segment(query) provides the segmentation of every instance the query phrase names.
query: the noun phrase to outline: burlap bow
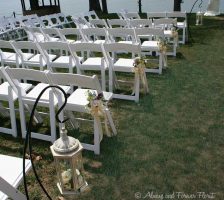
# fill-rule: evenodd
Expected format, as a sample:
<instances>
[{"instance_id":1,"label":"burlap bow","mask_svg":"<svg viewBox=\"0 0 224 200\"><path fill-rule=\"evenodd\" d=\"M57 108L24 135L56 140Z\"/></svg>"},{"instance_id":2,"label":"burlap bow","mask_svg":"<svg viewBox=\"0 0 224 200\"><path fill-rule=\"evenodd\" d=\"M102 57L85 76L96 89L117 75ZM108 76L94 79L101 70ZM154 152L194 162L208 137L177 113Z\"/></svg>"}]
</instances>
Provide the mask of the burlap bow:
<instances>
[{"instance_id":1,"label":"burlap bow","mask_svg":"<svg viewBox=\"0 0 224 200\"><path fill-rule=\"evenodd\" d=\"M140 58L141 57L137 57L136 59L135 57L134 64L133 63L134 67L133 71L137 74L139 75L141 83L142 83L144 91L144 93L149 93L149 91L147 79L145 71L146 65L145 60Z\"/></svg>"}]
</instances>

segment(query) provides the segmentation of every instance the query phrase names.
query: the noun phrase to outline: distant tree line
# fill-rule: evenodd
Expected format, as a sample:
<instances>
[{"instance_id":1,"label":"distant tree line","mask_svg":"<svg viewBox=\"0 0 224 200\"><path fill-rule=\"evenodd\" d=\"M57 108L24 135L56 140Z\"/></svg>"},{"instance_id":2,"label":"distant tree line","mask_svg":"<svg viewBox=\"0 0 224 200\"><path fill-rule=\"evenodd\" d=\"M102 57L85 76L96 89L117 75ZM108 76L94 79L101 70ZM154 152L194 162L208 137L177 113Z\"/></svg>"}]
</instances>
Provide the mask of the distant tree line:
<instances>
[{"instance_id":1,"label":"distant tree line","mask_svg":"<svg viewBox=\"0 0 224 200\"><path fill-rule=\"evenodd\" d=\"M89 9L90 11L93 10L100 12L102 12L106 14L108 13L107 4L107 0L93 0L89 0ZM173 10L176 11L181 11L181 6L182 0L174 0L174 5ZM139 13L142 13L142 0L138 0ZM101 1L101 3L99 2Z\"/></svg>"}]
</instances>

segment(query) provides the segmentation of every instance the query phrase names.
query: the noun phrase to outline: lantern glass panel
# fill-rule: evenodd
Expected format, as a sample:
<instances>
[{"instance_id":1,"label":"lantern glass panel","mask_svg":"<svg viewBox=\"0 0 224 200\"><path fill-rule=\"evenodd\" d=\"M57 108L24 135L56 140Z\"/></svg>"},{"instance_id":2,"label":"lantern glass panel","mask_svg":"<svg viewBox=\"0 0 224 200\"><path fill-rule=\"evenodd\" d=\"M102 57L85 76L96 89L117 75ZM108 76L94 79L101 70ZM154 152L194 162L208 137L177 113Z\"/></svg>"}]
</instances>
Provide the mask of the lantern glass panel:
<instances>
[{"instance_id":1,"label":"lantern glass panel","mask_svg":"<svg viewBox=\"0 0 224 200\"><path fill-rule=\"evenodd\" d=\"M59 163L60 175L61 185L63 185L64 190L70 191L70 190L72 191L74 187L73 182L73 177L72 164L70 160L66 159L60 159Z\"/></svg>"}]
</instances>

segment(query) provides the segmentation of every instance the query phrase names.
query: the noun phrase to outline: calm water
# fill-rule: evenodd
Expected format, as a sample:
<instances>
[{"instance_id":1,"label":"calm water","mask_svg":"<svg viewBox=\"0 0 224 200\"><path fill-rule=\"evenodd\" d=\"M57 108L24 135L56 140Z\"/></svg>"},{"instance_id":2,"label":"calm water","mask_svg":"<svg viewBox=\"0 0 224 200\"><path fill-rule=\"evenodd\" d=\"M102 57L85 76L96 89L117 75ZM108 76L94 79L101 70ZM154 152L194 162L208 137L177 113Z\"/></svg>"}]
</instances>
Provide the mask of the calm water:
<instances>
[{"instance_id":1,"label":"calm water","mask_svg":"<svg viewBox=\"0 0 224 200\"><path fill-rule=\"evenodd\" d=\"M76 14L82 12L88 11L88 4L89 0L60 0L62 12L66 14L71 14L69 15ZM150 12L163 11L172 11L173 7L173 0L142 0L142 8L143 12L152 11ZM107 0L108 6L108 11L111 12L116 12L121 10L122 9L126 9L130 11L138 11L138 3L137 5L138 0ZM20 0L0 0L0 16L8 16L12 15L13 10L14 11L19 14L21 14L21 9ZM195 0L184 0L184 2L182 5L182 10L185 11L189 12ZM206 10L207 6L209 0L204 0L202 6L202 10ZM224 0L221 0L221 12L223 12L224 10ZM199 3L197 3L195 7L194 12L198 10L198 7ZM49 1L44 0L47 2Z\"/></svg>"}]
</instances>

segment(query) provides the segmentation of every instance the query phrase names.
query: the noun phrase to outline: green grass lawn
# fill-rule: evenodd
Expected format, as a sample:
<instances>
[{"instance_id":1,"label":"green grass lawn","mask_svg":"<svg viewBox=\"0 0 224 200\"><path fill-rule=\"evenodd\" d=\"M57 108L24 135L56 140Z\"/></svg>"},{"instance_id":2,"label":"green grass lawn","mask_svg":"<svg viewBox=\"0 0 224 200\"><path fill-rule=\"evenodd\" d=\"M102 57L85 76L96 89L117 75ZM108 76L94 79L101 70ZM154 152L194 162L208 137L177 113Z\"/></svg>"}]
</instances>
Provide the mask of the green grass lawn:
<instances>
[{"instance_id":1,"label":"green grass lawn","mask_svg":"<svg viewBox=\"0 0 224 200\"><path fill-rule=\"evenodd\" d=\"M86 172L86 179L89 185L89 190L71 199L90 200L133 200L141 194L140 199L157 199L148 196L154 194L163 195L163 199L168 199L169 194L171 199L187 199L184 195L195 195L195 199L203 199L198 192L209 194L214 193L214 199L224 200L224 16L205 18L203 26L194 27L195 16L191 16L191 43L179 46L177 58L168 57L169 68L160 75L147 74L150 90L150 95L141 95L139 103L121 100L113 100L110 106L117 129L118 135L112 138L104 137L101 146L101 153L98 157L89 151L83 151L84 165ZM43 141L33 140L33 148L36 154L41 155L43 159L35 162L41 179L52 197L56 199L60 195L56 185L56 176L54 163L49 148L51 144ZM0 138L0 153L22 157L23 149L23 140L19 138L13 138L1 133ZM32 198L37 200L46 199L36 182L31 171L28 175L29 192ZM210 199L204 195L205 199Z\"/></svg>"}]
</instances>

